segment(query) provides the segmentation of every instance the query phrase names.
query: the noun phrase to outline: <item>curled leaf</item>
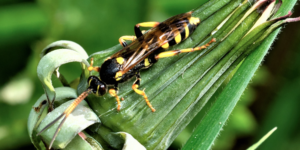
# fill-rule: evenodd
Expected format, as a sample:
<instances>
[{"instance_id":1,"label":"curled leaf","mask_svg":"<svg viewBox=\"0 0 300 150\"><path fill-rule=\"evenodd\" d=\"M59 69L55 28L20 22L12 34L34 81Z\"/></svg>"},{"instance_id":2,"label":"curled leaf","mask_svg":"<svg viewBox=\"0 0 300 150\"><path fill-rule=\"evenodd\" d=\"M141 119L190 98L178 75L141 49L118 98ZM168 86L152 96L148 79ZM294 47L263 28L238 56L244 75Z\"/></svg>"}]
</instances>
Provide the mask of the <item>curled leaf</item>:
<instances>
[{"instance_id":1,"label":"curled leaf","mask_svg":"<svg viewBox=\"0 0 300 150\"><path fill-rule=\"evenodd\" d=\"M38 126L43 118L44 117L45 117L47 113L46 108L48 108L48 104L46 101L47 98L45 94L43 94L36 102L31 110L28 118L28 122L27 126L29 134L29 136L33 144L38 148L39 146L39 141L40 141L38 137L36 137L37 132L35 131ZM73 89L68 87L60 87L55 89L57 92L56 101L60 102L61 101L72 99L74 99L77 97L76 90Z\"/></svg>"},{"instance_id":2,"label":"curled leaf","mask_svg":"<svg viewBox=\"0 0 300 150\"><path fill-rule=\"evenodd\" d=\"M58 47L61 48L72 50L76 51L77 52L82 55L83 58L86 59L88 58L88 56L85 50L78 44L72 41L64 40L59 40L61 41L56 41L50 44L43 49L41 53L41 57L42 57L48 53L53 49Z\"/></svg>"},{"instance_id":3,"label":"curled leaf","mask_svg":"<svg viewBox=\"0 0 300 150\"><path fill-rule=\"evenodd\" d=\"M78 135L76 135L74 139L63 149L65 150L76 150L74 149L83 150L104 150L101 146L94 138L90 136L85 133L84 133L87 137L88 138L84 139Z\"/></svg>"},{"instance_id":4,"label":"curled leaf","mask_svg":"<svg viewBox=\"0 0 300 150\"><path fill-rule=\"evenodd\" d=\"M39 78L42 83L44 89L49 103L52 104L55 98L55 90L52 84L51 77L54 71L59 67L64 64L71 62L79 62L83 63L87 66L89 66L89 64L83 56L79 53L72 50L65 49L61 49L61 50L52 51L43 57L42 58L39 63L37 69L37 73Z\"/></svg>"},{"instance_id":5,"label":"curled leaf","mask_svg":"<svg viewBox=\"0 0 300 150\"><path fill-rule=\"evenodd\" d=\"M112 144L111 145L118 149L122 148L122 150L131 150L135 149L142 150L146 150L146 148L137 141L133 136L128 133L124 132L118 132L116 133L112 133L108 135L109 137L107 138L111 141L108 141Z\"/></svg>"},{"instance_id":6,"label":"curled leaf","mask_svg":"<svg viewBox=\"0 0 300 150\"><path fill-rule=\"evenodd\" d=\"M100 122L99 118L98 117L89 107L86 102L84 102L84 101L80 103L68 117L62 127L53 144L53 148L61 149L66 147L71 140L80 132L92 124ZM39 132L47 125L52 121L62 114L65 110L73 101L68 101L55 109L51 112L47 114L47 115L40 124L38 128L37 127L37 132ZM60 119L48 129L41 133L41 136L44 142L49 143L50 143L55 132L58 126L62 119Z\"/></svg>"}]
</instances>

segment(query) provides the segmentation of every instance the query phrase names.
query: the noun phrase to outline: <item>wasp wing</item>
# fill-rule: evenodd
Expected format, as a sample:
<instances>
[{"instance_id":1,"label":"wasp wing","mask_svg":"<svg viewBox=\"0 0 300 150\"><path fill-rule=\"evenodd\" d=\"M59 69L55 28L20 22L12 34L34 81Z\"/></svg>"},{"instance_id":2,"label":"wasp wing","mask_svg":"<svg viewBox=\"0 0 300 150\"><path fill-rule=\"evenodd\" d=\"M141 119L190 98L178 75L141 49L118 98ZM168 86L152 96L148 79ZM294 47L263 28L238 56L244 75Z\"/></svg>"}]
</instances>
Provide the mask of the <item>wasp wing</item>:
<instances>
[{"instance_id":1,"label":"wasp wing","mask_svg":"<svg viewBox=\"0 0 300 150\"><path fill-rule=\"evenodd\" d=\"M141 62L151 54L155 53L158 50L165 44L166 44L172 40L185 29L189 22L188 18L190 17L190 13L187 13L183 14L172 17L165 21L159 24L158 26L151 29L146 33L142 36L134 41L130 44L112 56L113 57L117 57L121 56L125 58L128 58L121 68L122 73L124 74Z\"/></svg>"},{"instance_id":2,"label":"wasp wing","mask_svg":"<svg viewBox=\"0 0 300 150\"><path fill-rule=\"evenodd\" d=\"M123 65L122 69L123 74L127 72L146 58L151 54L157 50L164 44L168 42L167 40L158 40L160 39L156 36L147 36L150 34L147 34L143 37L145 38L140 45L135 53L129 57L129 58ZM168 32L164 34L162 34L166 37L170 37L172 33ZM166 39L168 38L164 38L162 39ZM147 38L150 37L152 38Z\"/></svg>"}]
</instances>

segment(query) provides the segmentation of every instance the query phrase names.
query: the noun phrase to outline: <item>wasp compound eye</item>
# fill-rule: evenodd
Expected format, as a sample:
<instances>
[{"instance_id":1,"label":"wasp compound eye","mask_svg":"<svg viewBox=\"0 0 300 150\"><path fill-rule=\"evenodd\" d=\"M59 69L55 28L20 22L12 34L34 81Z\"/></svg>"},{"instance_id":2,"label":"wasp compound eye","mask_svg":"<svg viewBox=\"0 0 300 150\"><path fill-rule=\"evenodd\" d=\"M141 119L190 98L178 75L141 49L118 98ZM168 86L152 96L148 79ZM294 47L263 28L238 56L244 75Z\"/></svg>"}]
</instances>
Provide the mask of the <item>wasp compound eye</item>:
<instances>
[{"instance_id":1,"label":"wasp compound eye","mask_svg":"<svg viewBox=\"0 0 300 150\"><path fill-rule=\"evenodd\" d=\"M91 89L94 94L99 95L104 95L107 91L106 84L101 81L98 77L94 76L90 76L88 79L89 89Z\"/></svg>"}]
</instances>

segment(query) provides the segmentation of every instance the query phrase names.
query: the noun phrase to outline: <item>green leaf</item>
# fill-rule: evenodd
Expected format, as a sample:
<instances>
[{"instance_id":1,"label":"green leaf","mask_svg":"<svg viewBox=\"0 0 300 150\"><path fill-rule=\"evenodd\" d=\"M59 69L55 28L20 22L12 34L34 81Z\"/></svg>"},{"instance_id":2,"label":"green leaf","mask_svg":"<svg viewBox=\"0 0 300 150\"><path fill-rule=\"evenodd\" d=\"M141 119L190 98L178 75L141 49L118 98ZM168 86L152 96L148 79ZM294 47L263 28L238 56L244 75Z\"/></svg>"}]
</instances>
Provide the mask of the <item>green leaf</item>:
<instances>
[{"instance_id":1,"label":"green leaf","mask_svg":"<svg viewBox=\"0 0 300 150\"><path fill-rule=\"evenodd\" d=\"M119 132L115 133L110 133L107 138L111 140L107 142L113 147L118 149L127 150L137 149L140 150L146 150L146 148L142 145L131 135L125 132Z\"/></svg>"},{"instance_id":2,"label":"green leaf","mask_svg":"<svg viewBox=\"0 0 300 150\"><path fill-rule=\"evenodd\" d=\"M250 81L258 67L259 66L271 45L274 41L276 37L279 32L279 29L277 29L253 52L245 60L221 94L217 100L203 119L200 124L190 137L183 149L210 149L214 141L219 134L223 126L227 120L230 114L234 108L240 97ZM281 16L291 10L297 0L292 0L290 1L284 1L282 6L277 13Z\"/></svg>"},{"instance_id":3,"label":"green leaf","mask_svg":"<svg viewBox=\"0 0 300 150\"><path fill-rule=\"evenodd\" d=\"M120 148L125 139L120 140L120 134L114 134L117 132L126 132L126 135L131 135L148 149L166 149L178 135L206 104L225 79L231 72L265 37L260 35L268 34L272 27L268 28L272 23L262 25L254 29L248 36L244 37L248 32L258 18L259 13L255 11L247 16L240 25L235 27L238 19L242 18L251 1L239 0L222 0L218 1L212 0L194 11L193 16L201 18L201 24L191 36L181 44L170 48L175 49L189 48L205 44L213 38L217 38L217 42L213 43L206 49L200 52L190 53L159 60L155 65L147 70L141 72L142 82L140 89L145 88L150 101L157 111L153 114L141 96L136 94L131 88L134 78L125 83L119 84L120 90L118 95L124 98L120 112L116 111L116 105L115 98L107 94L101 98L91 94L87 99L90 105L101 120L102 124L96 131L97 134L91 134L99 143L106 142L115 148ZM224 124L244 89L256 70L266 52L257 54L253 53L246 60L240 68L245 69L243 76L235 75L203 120L192 138L192 142L187 144L183 149L191 149L191 147L209 149ZM38 68L39 76L49 100L55 100L55 91L51 82L51 74L62 64L73 61L83 62L87 66L86 58L80 57L78 52L64 49L58 50L48 53L48 49L58 45L70 49L74 49L58 42L46 48L45 53L47 53L42 59ZM55 140L55 148L62 148L66 146L82 128L78 129L72 129L69 133L67 128L63 126L61 136ZM109 56L122 48L120 44L107 50L93 54L95 65L101 66L105 58ZM65 110L66 103L50 113L39 126L39 130L51 121ZM79 93L87 89L87 79L90 75L83 64L83 72L78 89ZM43 139L48 144L56 128L54 124L48 133L42 133ZM272 38L263 49L267 49L276 37L273 33ZM255 55L255 59L245 66L247 60ZM69 118L70 123L65 123L64 125L77 121ZM90 73L99 76L98 72ZM228 37L226 33L233 31ZM84 108L78 107L79 111ZM193 137L198 137L194 141ZM60 113L55 114L56 110ZM222 27L219 25L225 23ZM213 31L218 33L212 34ZM228 19L229 16L233 17Z\"/></svg>"},{"instance_id":4,"label":"green leaf","mask_svg":"<svg viewBox=\"0 0 300 150\"><path fill-rule=\"evenodd\" d=\"M277 127L274 128L270 131L264 136L256 143L246 150L254 150L258 148L268 137L270 137L273 132L275 132L276 129L277 131Z\"/></svg>"},{"instance_id":5,"label":"green leaf","mask_svg":"<svg viewBox=\"0 0 300 150\"><path fill-rule=\"evenodd\" d=\"M85 150L104 150L98 142L94 139L85 133L84 133L86 137L88 138L84 139L78 135L76 135L74 139L63 149L66 150L73 150L77 149L82 150L80 149Z\"/></svg>"},{"instance_id":6,"label":"green leaf","mask_svg":"<svg viewBox=\"0 0 300 150\"><path fill-rule=\"evenodd\" d=\"M80 103L68 117L65 122L61 128L61 129L53 144L53 148L60 149L62 149L66 147L72 140L77 134L89 126L100 121L97 115L90 109L85 101L84 101ZM55 119L65 111L68 106L69 108L70 104L74 101L67 101L67 102L61 105L48 114L47 115L40 124L38 128L37 127L37 132L39 132L47 125ZM63 118L62 118L54 124L49 128L43 132L42 131L41 136L44 142L49 143L50 143L55 132L58 126Z\"/></svg>"},{"instance_id":7,"label":"green leaf","mask_svg":"<svg viewBox=\"0 0 300 150\"><path fill-rule=\"evenodd\" d=\"M29 136L32 142L36 147L38 149L42 149L38 147L40 147L40 143L41 141L39 137L36 137L37 131L36 133L36 128L38 127L40 123L46 115L47 113L48 103L46 103L46 100L47 98L45 94L43 94L36 102L31 110L28 118L28 122L27 126L29 134ZM55 89L57 92L56 101L59 102L71 99L75 99L77 96L76 92L74 89L66 87L60 87Z\"/></svg>"},{"instance_id":8,"label":"green leaf","mask_svg":"<svg viewBox=\"0 0 300 150\"><path fill-rule=\"evenodd\" d=\"M67 49L60 49L51 52L44 56L40 61L37 68L37 73L39 78L42 83L44 89L49 103L53 102L55 99L55 90L52 84L51 78L54 71L58 72L58 68L62 65L71 62L79 62L83 63L87 66L89 66L89 64L86 60L86 58L79 53L75 51Z\"/></svg>"},{"instance_id":9,"label":"green leaf","mask_svg":"<svg viewBox=\"0 0 300 150\"><path fill-rule=\"evenodd\" d=\"M80 53L83 59L87 59L88 57L88 56L85 50L78 44L72 41L64 40L59 40L61 41L57 41L50 44L43 49L41 53L41 57L42 57L48 53L55 48L63 48L71 50L75 50L74 51L79 53L79 55Z\"/></svg>"}]
</instances>

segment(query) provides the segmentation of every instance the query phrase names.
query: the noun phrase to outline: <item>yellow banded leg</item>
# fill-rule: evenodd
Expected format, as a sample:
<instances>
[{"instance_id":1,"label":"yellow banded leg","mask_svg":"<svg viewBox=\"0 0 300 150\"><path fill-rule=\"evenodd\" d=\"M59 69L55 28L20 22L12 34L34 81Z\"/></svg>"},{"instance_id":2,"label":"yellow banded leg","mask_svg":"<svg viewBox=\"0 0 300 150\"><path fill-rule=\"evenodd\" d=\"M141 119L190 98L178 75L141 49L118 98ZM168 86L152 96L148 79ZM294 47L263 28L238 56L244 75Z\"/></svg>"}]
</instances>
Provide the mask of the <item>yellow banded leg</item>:
<instances>
[{"instance_id":1,"label":"yellow banded leg","mask_svg":"<svg viewBox=\"0 0 300 150\"><path fill-rule=\"evenodd\" d=\"M145 90L139 90L138 88L140 84L140 75L138 74L137 73L136 78L137 78L133 85L132 84L132 89L138 94L143 96L145 100L145 101L149 107L152 111L153 112L157 111L153 108L153 107L149 101L147 96L145 92L143 91Z\"/></svg>"},{"instance_id":2,"label":"yellow banded leg","mask_svg":"<svg viewBox=\"0 0 300 150\"><path fill-rule=\"evenodd\" d=\"M88 68L89 71L93 71L92 70L99 72L100 71L100 67L96 66L96 67L93 66L94 60L93 62L93 58L91 58L91 62L89 67Z\"/></svg>"},{"instance_id":3,"label":"yellow banded leg","mask_svg":"<svg viewBox=\"0 0 300 150\"><path fill-rule=\"evenodd\" d=\"M181 53L185 53L190 52L201 50L207 48L211 43L216 42L216 40L214 37L210 42L202 46L193 48L182 49L178 50L173 50L159 53L159 54L155 56L155 59L158 60L160 58L169 57L177 55Z\"/></svg>"},{"instance_id":4,"label":"yellow banded leg","mask_svg":"<svg viewBox=\"0 0 300 150\"><path fill-rule=\"evenodd\" d=\"M109 91L110 95L116 98L117 104L117 111L120 111L121 106L120 99L117 94L117 89L110 89Z\"/></svg>"},{"instance_id":5,"label":"yellow banded leg","mask_svg":"<svg viewBox=\"0 0 300 150\"><path fill-rule=\"evenodd\" d=\"M119 43L124 47L126 47L128 45L125 40L134 41L136 38L136 36L121 36L119 39Z\"/></svg>"},{"instance_id":6,"label":"yellow banded leg","mask_svg":"<svg viewBox=\"0 0 300 150\"><path fill-rule=\"evenodd\" d=\"M155 27L161 22L144 22L136 24L137 27Z\"/></svg>"},{"instance_id":7,"label":"yellow banded leg","mask_svg":"<svg viewBox=\"0 0 300 150\"><path fill-rule=\"evenodd\" d=\"M141 30L140 31L140 27L151 27L151 28L155 27L159 25L159 22L144 22L136 24L134 28L136 37L138 38L142 36L143 34Z\"/></svg>"}]
</instances>

